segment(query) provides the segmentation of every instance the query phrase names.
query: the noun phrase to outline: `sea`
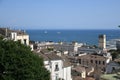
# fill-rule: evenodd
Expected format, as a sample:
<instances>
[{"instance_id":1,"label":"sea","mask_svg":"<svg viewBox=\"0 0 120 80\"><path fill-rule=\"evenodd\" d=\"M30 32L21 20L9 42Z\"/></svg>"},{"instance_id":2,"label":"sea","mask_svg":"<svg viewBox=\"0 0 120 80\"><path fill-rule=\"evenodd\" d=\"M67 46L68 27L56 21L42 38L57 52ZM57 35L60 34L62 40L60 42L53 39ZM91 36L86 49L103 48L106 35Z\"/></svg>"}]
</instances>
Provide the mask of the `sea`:
<instances>
[{"instance_id":1,"label":"sea","mask_svg":"<svg viewBox=\"0 0 120 80\"><path fill-rule=\"evenodd\" d=\"M61 41L64 42L70 42L75 41L81 43L85 43L91 45L98 45L98 36L102 34L105 34L106 36L107 41L112 39L116 39L120 38L120 29L116 30L115 29L111 29L109 30L26 30L26 31L30 36L30 40L33 41L37 41L41 42L46 41L61 42Z\"/></svg>"}]
</instances>

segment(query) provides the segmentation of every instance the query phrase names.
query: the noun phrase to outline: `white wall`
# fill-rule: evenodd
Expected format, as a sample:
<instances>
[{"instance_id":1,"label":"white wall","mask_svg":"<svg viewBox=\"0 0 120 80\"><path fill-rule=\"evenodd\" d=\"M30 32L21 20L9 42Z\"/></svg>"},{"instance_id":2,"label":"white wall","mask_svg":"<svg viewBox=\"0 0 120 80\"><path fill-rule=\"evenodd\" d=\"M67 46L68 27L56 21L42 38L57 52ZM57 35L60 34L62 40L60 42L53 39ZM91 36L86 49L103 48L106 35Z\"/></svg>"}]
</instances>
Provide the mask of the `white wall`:
<instances>
[{"instance_id":1,"label":"white wall","mask_svg":"<svg viewBox=\"0 0 120 80\"><path fill-rule=\"evenodd\" d=\"M50 71L50 66L49 61L44 61L45 68Z\"/></svg>"},{"instance_id":2,"label":"white wall","mask_svg":"<svg viewBox=\"0 0 120 80\"><path fill-rule=\"evenodd\" d=\"M28 45L30 46L32 52L34 50L33 45L33 44Z\"/></svg>"},{"instance_id":3,"label":"white wall","mask_svg":"<svg viewBox=\"0 0 120 80\"><path fill-rule=\"evenodd\" d=\"M63 79L66 80L72 80L71 75L71 66L67 67L66 66L63 70Z\"/></svg>"},{"instance_id":4,"label":"white wall","mask_svg":"<svg viewBox=\"0 0 120 80\"><path fill-rule=\"evenodd\" d=\"M17 41L17 33L15 32L11 32L11 34L10 38L15 41Z\"/></svg>"},{"instance_id":5,"label":"white wall","mask_svg":"<svg viewBox=\"0 0 120 80\"><path fill-rule=\"evenodd\" d=\"M18 37L17 35L17 40L21 40L21 43L24 44L24 39L26 39L26 45L29 45L29 35L19 35Z\"/></svg>"},{"instance_id":6,"label":"white wall","mask_svg":"<svg viewBox=\"0 0 120 80\"><path fill-rule=\"evenodd\" d=\"M45 67L49 70L51 74L51 78L52 80L56 80L56 74L59 76L57 77L65 80L72 80L71 75L71 66L67 67L64 68L63 65L63 61L61 60L53 60L49 61L44 61L44 63ZM57 62L59 70L57 71L55 71L55 66Z\"/></svg>"},{"instance_id":7,"label":"white wall","mask_svg":"<svg viewBox=\"0 0 120 80\"><path fill-rule=\"evenodd\" d=\"M56 80L56 74L58 74L58 77L61 78L62 78L62 69L63 65L62 60L52 60L50 66L51 64L51 74L52 80ZM55 65L58 64L58 66L59 70L57 71L55 71Z\"/></svg>"}]
</instances>

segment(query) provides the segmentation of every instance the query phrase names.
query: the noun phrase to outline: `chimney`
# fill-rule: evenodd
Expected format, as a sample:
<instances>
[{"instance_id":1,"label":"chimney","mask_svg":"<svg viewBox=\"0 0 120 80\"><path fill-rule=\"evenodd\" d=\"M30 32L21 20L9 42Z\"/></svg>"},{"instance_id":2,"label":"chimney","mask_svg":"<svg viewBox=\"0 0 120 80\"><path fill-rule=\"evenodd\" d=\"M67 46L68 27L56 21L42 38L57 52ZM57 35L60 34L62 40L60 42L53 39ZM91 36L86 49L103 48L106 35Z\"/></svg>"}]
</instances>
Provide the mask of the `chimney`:
<instances>
[{"instance_id":1,"label":"chimney","mask_svg":"<svg viewBox=\"0 0 120 80\"><path fill-rule=\"evenodd\" d=\"M26 32L24 29L23 31L24 35Z\"/></svg>"},{"instance_id":2,"label":"chimney","mask_svg":"<svg viewBox=\"0 0 120 80\"><path fill-rule=\"evenodd\" d=\"M5 28L5 35L7 38L8 34L8 28Z\"/></svg>"}]
</instances>

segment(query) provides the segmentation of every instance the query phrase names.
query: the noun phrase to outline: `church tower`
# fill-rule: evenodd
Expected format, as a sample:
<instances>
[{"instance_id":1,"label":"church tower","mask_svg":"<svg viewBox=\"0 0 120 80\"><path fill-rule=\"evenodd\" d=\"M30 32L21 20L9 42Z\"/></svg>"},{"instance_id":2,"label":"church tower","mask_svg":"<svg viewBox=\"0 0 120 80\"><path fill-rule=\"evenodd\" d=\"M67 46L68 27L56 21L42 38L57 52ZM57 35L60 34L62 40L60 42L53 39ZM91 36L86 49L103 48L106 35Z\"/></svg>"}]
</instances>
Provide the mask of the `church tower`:
<instances>
[{"instance_id":1,"label":"church tower","mask_svg":"<svg viewBox=\"0 0 120 80\"><path fill-rule=\"evenodd\" d=\"M106 49L106 35L102 34L103 35L99 35L99 43L98 47L101 49Z\"/></svg>"}]
</instances>

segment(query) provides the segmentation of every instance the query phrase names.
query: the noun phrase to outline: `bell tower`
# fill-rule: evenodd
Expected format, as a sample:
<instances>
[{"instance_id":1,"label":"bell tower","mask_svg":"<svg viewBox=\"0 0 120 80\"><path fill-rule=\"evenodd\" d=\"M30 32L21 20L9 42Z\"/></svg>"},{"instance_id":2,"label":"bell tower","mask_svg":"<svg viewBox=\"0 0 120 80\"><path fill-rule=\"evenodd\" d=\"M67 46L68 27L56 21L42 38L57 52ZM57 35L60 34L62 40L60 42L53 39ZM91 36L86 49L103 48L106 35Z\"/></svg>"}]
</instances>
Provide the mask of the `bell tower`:
<instances>
[{"instance_id":1,"label":"bell tower","mask_svg":"<svg viewBox=\"0 0 120 80\"><path fill-rule=\"evenodd\" d=\"M106 49L106 35L102 34L103 35L99 35L99 41L98 39L99 43L98 47L101 49Z\"/></svg>"}]
</instances>

